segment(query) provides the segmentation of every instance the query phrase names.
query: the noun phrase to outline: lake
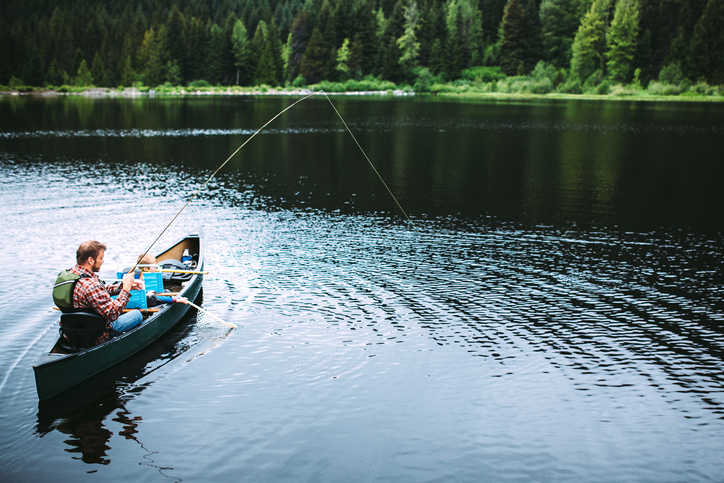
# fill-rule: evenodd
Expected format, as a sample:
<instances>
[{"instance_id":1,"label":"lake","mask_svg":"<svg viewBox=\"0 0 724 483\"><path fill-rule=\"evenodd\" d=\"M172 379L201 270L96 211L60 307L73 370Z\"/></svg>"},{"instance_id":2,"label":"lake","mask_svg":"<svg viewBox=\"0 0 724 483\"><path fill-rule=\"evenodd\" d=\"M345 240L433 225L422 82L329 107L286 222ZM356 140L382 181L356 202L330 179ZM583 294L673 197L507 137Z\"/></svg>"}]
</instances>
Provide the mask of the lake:
<instances>
[{"instance_id":1,"label":"lake","mask_svg":"<svg viewBox=\"0 0 724 483\"><path fill-rule=\"evenodd\" d=\"M0 471L3 481L256 481L705 482L724 480L724 189L724 103L565 100L453 100L439 97L315 96L293 106L229 158L259 128L299 97L104 98L0 96L0 212L8 274L0 282ZM116 269L146 250L198 189L203 188L150 250L157 253L188 232L204 230L207 270L199 305L239 328L231 330L203 313L192 313L163 338L119 366L49 403L37 401L32 365L58 333L50 290L58 272L73 265L78 244L92 238L108 245L101 277L113 280Z\"/></svg>"}]
</instances>

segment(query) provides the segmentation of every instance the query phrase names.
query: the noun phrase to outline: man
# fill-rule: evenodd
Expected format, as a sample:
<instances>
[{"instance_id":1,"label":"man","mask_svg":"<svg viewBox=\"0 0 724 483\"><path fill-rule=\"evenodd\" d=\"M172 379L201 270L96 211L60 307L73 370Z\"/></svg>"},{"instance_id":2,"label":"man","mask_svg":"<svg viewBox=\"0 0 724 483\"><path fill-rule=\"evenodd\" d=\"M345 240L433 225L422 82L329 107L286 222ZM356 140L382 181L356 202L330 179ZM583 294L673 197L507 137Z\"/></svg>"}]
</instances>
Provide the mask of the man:
<instances>
[{"instance_id":1,"label":"man","mask_svg":"<svg viewBox=\"0 0 724 483\"><path fill-rule=\"evenodd\" d=\"M133 273L124 275L120 283L106 286L97 275L104 261L105 245L96 241L85 241L79 247L76 254L76 265L69 271L81 277L76 283L73 295L73 308L89 309L97 313L106 319L107 330L112 330L118 332L124 332L134 328L143 322L143 316L139 310L133 310L123 314L124 309L130 298L130 290L136 288ZM98 342L108 339L107 332ZM112 299L110 295L118 295L116 299Z\"/></svg>"}]
</instances>

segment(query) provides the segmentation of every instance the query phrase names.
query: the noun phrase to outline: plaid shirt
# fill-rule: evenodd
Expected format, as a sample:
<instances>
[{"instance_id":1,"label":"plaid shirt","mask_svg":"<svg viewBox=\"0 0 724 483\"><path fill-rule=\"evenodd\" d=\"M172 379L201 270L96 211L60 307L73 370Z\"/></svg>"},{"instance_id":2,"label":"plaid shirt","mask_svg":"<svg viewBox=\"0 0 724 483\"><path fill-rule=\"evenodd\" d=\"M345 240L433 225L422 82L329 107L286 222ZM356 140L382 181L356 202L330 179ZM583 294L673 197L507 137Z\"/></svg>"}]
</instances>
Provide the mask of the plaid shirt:
<instances>
[{"instance_id":1,"label":"plaid shirt","mask_svg":"<svg viewBox=\"0 0 724 483\"><path fill-rule=\"evenodd\" d=\"M73 306L76 308L84 308L91 309L105 318L108 322L107 326L110 330L110 322L114 321L121 315L123 310L130 299L130 293L123 290L120 283L114 284L110 286L105 285L96 274L82 267L75 265L70 272L83 276L76 283L73 296ZM111 295L118 295L115 300L111 298Z\"/></svg>"}]
</instances>

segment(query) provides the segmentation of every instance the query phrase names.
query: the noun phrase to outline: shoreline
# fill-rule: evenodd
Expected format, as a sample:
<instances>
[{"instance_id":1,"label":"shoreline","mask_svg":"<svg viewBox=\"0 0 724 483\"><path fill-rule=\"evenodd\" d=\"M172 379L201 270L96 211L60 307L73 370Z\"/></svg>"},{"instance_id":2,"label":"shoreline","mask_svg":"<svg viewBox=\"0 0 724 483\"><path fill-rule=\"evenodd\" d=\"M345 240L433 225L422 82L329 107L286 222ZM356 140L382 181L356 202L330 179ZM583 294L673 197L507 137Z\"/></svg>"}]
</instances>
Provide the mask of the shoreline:
<instances>
[{"instance_id":1,"label":"shoreline","mask_svg":"<svg viewBox=\"0 0 724 483\"><path fill-rule=\"evenodd\" d=\"M74 96L90 98L155 98L178 97L220 96L307 96L314 93L338 96L422 97L479 100L519 101L530 100L591 100L667 102L724 102L724 96L704 95L647 95L627 94L623 95L571 94L554 93L544 94L483 92L444 92L416 93L409 89L390 89L386 90L326 92L320 89L304 88L283 88L253 87L243 88L237 87L171 88L153 89L126 88L122 89L89 87L91 88L73 88L68 90L42 89L25 92L19 91L0 91L0 97L31 96L45 97Z\"/></svg>"}]
</instances>

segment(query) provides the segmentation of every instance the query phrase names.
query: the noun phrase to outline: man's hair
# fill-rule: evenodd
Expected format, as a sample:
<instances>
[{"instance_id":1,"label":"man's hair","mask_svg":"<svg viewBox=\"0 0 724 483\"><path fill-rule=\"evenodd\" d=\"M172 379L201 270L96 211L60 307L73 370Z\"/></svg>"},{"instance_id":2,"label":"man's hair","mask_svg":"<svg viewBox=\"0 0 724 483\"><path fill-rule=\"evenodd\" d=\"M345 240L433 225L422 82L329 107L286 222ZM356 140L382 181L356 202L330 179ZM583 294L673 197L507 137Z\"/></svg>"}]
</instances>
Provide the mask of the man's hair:
<instances>
[{"instance_id":1,"label":"man's hair","mask_svg":"<svg viewBox=\"0 0 724 483\"><path fill-rule=\"evenodd\" d=\"M106 246L100 242L91 240L83 242L79 247L76 254L76 260L78 265L83 265L90 257L97 259L101 252L106 250Z\"/></svg>"}]
</instances>

